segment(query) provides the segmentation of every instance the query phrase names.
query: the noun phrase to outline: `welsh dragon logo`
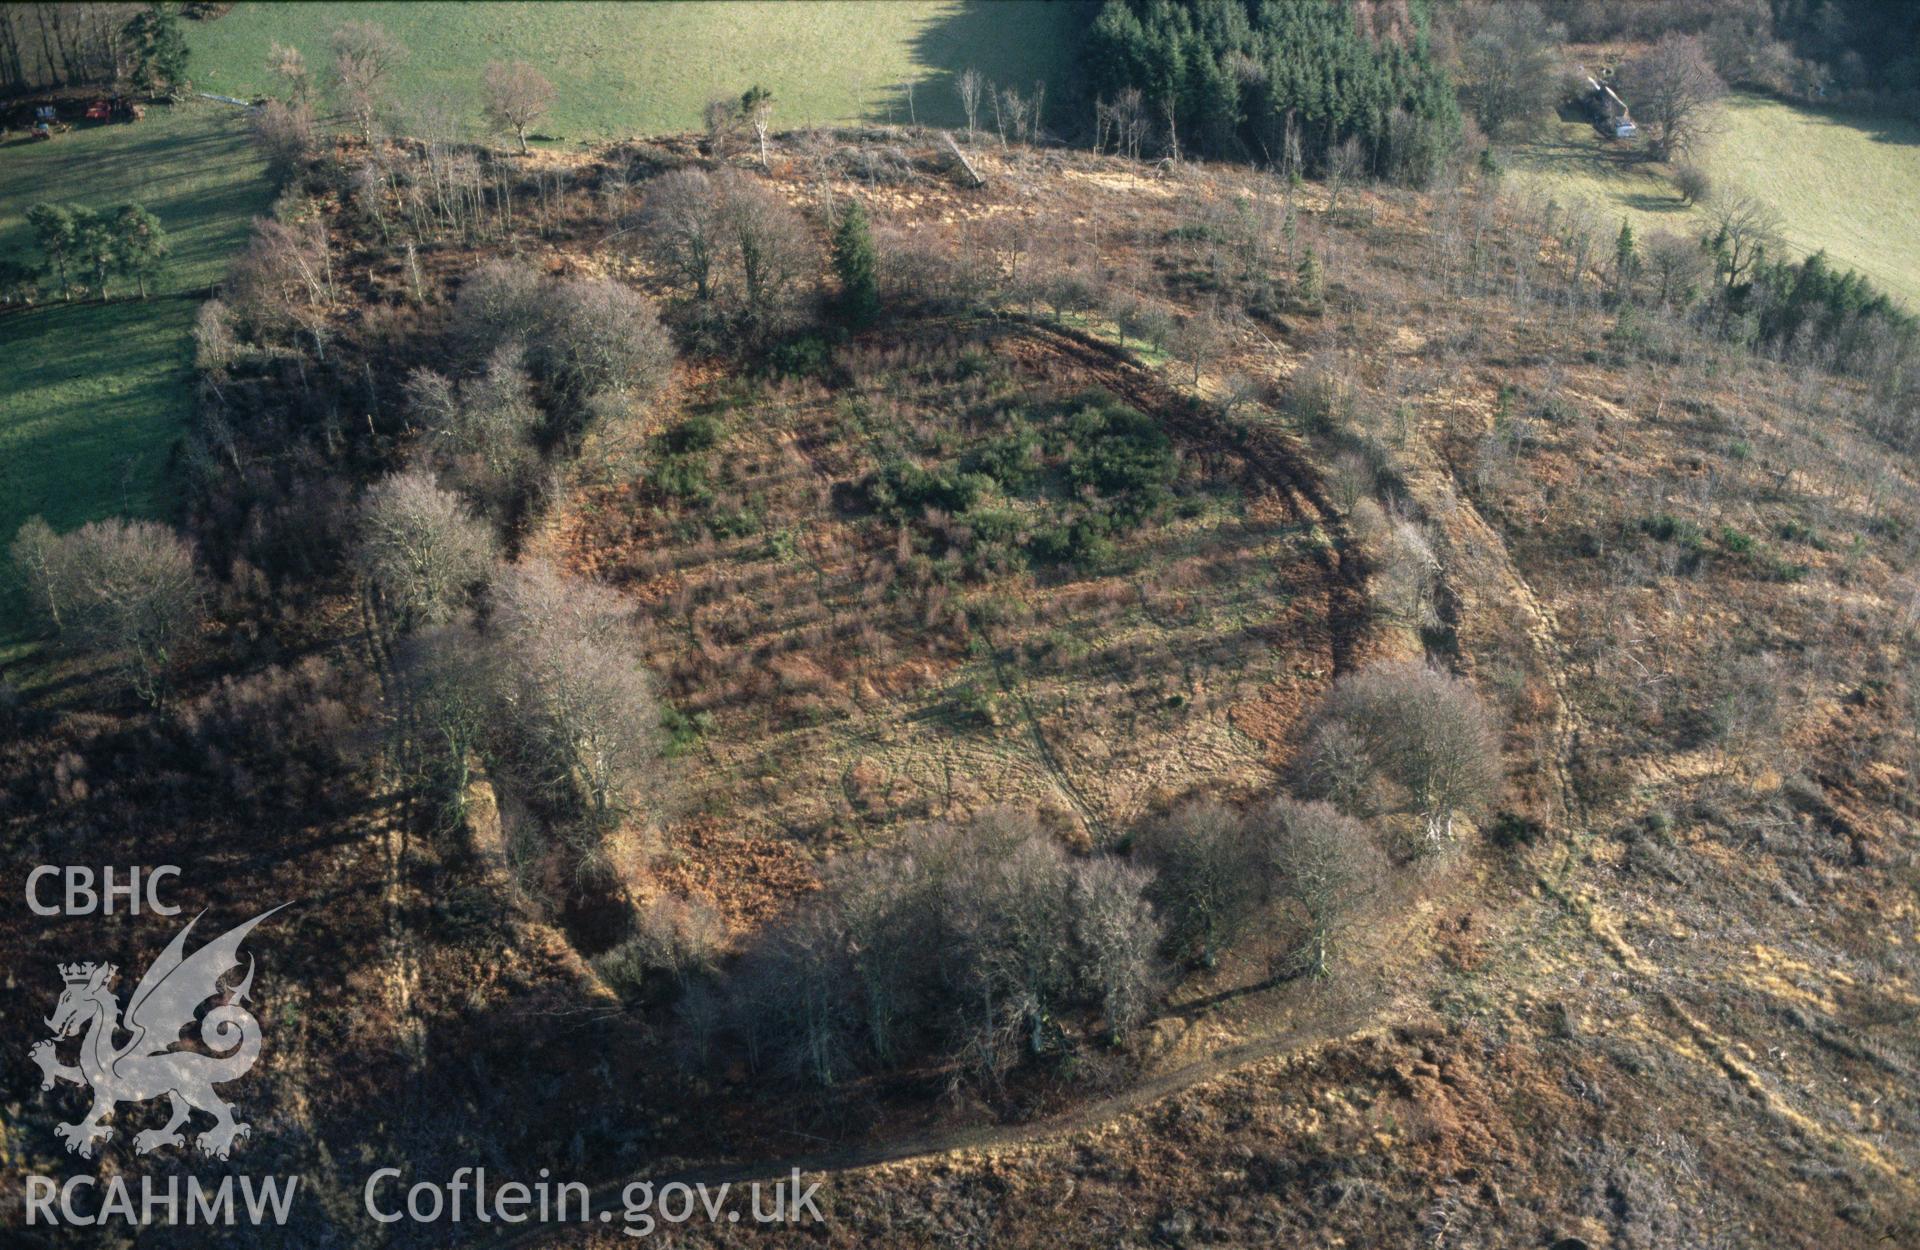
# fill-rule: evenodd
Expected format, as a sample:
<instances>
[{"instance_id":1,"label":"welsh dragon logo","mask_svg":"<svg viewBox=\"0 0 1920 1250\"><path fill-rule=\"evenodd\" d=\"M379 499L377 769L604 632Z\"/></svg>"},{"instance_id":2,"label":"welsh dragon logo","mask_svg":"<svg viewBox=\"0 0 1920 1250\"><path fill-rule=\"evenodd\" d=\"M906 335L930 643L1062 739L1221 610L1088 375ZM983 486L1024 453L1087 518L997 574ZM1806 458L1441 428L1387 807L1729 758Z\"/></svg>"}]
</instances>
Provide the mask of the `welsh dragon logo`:
<instances>
[{"instance_id":1,"label":"welsh dragon logo","mask_svg":"<svg viewBox=\"0 0 1920 1250\"><path fill-rule=\"evenodd\" d=\"M195 1109L215 1116L215 1126L199 1135L195 1143L201 1152L224 1160L250 1127L234 1119L232 1107L215 1093L215 1085L235 1080L251 1069L262 1050L259 1023L245 1007L254 972L252 956L246 958L246 974L237 986L223 991L219 982L240 965L239 946L253 928L281 908L277 907L252 918L186 956L185 943L199 917L188 923L147 971L128 1000L124 1021L113 983L118 970L113 965L88 962L59 967L66 986L47 1025L56 1037L36 1044L28 1055L43 1071L42 1089L51 1089L57 1079L92 1088L94 1102L81 1121L55 1127L70 1151L89 1158L113 1133L105 1124L119 1104L144 1102L166 1095L171 1101L171 1117L164 1127L140 1132L133 1138L138 1154L187 1143L180 1130ZM221 997L200 1022L199 1037L214 1054L178 1049L201 1004ZM82 1034L78 1066L65 1066L56 1056L56 1042ZM115 1043L116 1034L130 1035L124 1043Z\"/></svg>"}]
</instances>

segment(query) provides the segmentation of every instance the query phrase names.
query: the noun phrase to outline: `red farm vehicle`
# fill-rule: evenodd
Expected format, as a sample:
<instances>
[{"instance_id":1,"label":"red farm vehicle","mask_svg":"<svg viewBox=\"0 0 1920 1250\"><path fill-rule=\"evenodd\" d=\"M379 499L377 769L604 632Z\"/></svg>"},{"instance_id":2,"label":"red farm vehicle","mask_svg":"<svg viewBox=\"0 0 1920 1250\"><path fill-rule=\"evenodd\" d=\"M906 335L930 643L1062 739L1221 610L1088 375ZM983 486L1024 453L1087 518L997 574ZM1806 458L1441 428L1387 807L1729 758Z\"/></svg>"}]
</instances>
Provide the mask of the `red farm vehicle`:
<instances>
[{"instance_id":1,"label":"red farm vehicle","mask_svg":"<svg viewBox=\"0 0 1920 1250\"><path fill-rule=\"evenodd\" d=\"M86 111L85 116L88 121L105 122L121 121L132 122L141 120L145 113L144 106L125 96L116 96L111 99L100 98L93 101Z\"/></svg>"}]
</instances>

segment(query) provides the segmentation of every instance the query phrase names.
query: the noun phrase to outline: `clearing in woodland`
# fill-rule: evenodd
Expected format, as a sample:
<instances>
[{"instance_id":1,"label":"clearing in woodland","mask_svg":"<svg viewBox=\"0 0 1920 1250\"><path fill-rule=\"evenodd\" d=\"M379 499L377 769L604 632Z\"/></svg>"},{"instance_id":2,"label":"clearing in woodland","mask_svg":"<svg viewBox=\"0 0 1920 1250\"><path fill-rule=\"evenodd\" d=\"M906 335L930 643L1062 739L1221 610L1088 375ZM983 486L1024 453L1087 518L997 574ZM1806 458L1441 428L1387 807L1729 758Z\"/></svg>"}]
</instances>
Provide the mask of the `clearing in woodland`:
<instances>
[{"instance_id":1,"label":"clearing in woodland","mask_svg":"<svg viewBox=\"0 0 1920 1250\"><path fill-rule=\"evenodd\" d=\"M1856 269L1912 308L1920 308L1920 232L1914 229L1914 205L1920 202L1920 126L1900 119L1818 110L1746 92L1727 99L1698 159L1712 177L1717 195L1752 195L1778 213L1784 238L1796 256L1824 249L1839 267ZM1520 187L1552 196L1569 205L1586 201L1612 229L1624 216L1643 238L1657 229L1692 235L1704 229L1708 213L1687 204L1672 183L1668 166L1637 161L1637 150L1603 141L1585 121L1547 120L1540 138L1514 146L1507 155Z\"/></svg>"}]
</instances>

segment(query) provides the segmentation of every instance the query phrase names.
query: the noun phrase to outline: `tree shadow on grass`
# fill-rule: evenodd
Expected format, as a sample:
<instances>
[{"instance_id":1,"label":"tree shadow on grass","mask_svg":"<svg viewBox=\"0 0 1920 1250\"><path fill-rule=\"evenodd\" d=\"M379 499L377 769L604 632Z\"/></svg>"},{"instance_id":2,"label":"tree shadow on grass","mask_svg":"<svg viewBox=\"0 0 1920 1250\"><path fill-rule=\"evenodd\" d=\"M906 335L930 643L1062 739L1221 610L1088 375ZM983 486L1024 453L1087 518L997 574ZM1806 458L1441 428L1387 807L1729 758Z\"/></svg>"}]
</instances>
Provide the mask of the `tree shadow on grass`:
<instances>
[{"instance_id":1,"label":"tree shadow on grass","mask_svg":"<svg viewBox=\"0 0 1920 1250\"><path fill-rule=\"evenodd\" d=\"M1685 214L1690 207L1683 197L1676 194L1670 195L1637 192L1625 194L1621 198L1621 203L1638 211L1655 214Z\"/></svg>"},{"instance_id":2,"label":"tree shadow on grass","mask_svg":"<svg viewBox=\"0 0 1920 1250\"><path fill-rule=\"evenodd\" d=\"M152 514L163 504L161 481L167 453L187 408L187 330L192 318L192 301L155 300L97 305L52 305L7 318L7 333L17 354L7 371L7 384L16 406L0 430L0 542L28 515L43 514L59 530L114 513Z\"/></svg>"},{"instance_id":3,"label":"tree shadow on grass","mask_svg":"<svg viewBox=\"0 0 1920 1250\"><path fill-rule=\"evenodd\" d=\"M1023 97L1032 96L1036 82L1046 83L1046 125L1055 132L1063 130L1067 107L1085 95L1081 52L1085 35L1100 9L1095 0L958 0L923 26L910 42L918 77L889 91L886 102L866 115L873 122L908 122L944 128L964 127L966 120L957 89L958 76L967 68L977 69L992 84L1017 89ZM992 108L983 98L981 124L991 127Z\"/></svg>"},{"instance_id":4,"label":"tree shadow on grass","mask_svg":"<svg viewBox=\"0 0 1920 1250\"><path fill-rule=\"evenodd\" d=\"M1511 159L1518 166L1589 175L1601 181L1620 182L1642 179L1648 176L1647 163L1637 158L1632 149L1609 147L1591 136L1546 135L1515 144L1511 150Z\"/></svg>"},{"instance_id":5,"label":"tree shadow on grass","mask_svg":"<svg viewBox=\"0 0 1920 1250\"><path fill-rule=\"evenodd\" d=\"M1920 146L1920 123L1894 114L1852 112L1821 104L1781 97L1742 94L1733 98L1726 107L1732 110L1755 110L1778 106L1791 110L1800 120L1858 132L1878 143L1899 146Z\"/></svg>"}]
</instances>

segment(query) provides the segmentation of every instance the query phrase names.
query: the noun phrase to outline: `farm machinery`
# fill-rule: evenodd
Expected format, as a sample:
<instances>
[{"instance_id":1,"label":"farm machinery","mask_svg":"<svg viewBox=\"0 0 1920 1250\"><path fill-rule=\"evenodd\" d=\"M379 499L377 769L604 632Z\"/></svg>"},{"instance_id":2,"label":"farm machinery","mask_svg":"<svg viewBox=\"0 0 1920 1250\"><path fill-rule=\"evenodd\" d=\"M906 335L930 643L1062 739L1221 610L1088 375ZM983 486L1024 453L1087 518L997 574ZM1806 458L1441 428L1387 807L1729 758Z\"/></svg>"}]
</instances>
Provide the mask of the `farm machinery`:
<instances>
[{"instance_id":1,"label":"farm machinery","mask_svg":"<svg viewBox=\"0 0 1920 1250\"><path fill-rule=\"evenodd\" d=\"M112 122L116 121L137 122L145 117L145 106L125 96L116 96L111 98L98 98L91 103L84 114L88 121L103 122Z\"/></svg>"},{"instance_id":2,"label":"farm machinery","mask_svg":"<svg viewBox=\"0 0 1920 1250\"><path fill-rule=\"evenodd\" d=\"M55 133L67 130L67 125L59 121L56 107L49 105L40 105L35 110L34 117L28 131L28 136L31 141L42 141L51 140Z\"/></svg>"}]
</instances>

